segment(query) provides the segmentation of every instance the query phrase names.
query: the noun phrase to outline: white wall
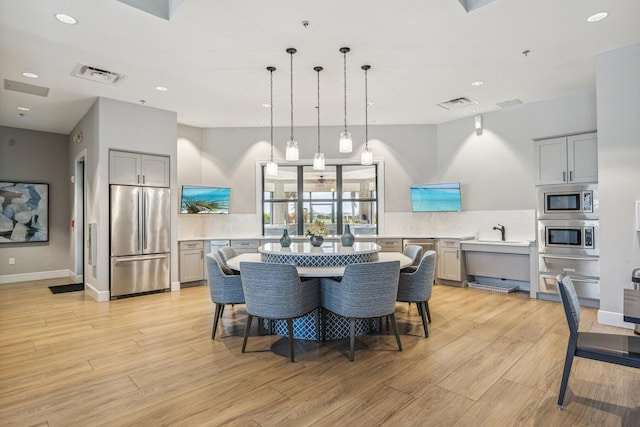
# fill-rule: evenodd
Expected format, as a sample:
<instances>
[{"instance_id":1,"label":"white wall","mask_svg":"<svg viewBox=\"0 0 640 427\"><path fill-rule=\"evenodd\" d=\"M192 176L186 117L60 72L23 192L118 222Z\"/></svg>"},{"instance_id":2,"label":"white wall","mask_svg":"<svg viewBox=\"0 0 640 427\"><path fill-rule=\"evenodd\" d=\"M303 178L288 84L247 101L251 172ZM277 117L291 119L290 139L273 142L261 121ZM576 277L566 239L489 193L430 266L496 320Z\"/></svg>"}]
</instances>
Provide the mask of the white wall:
<instances>
[{"instance_id":1,"label":"white wall","mask_svg":"<svg viewBox=\"0 0 640 427\"><path fill-rule=\"evenodd\" d=\"M369 126L369 136L375 159L384 159L385 179L384 228L381 232L388 235L418 235L441 234L447 231L476 234L481 238L496 238L492 226L499 222L507 227L507 238L514 240L535 240L535 163L533 138L591 130L596 128L595 91L585 91L556 99L507 109L484 115L484 133L479 136L475 134L473 117L438 125ZM193 181L179 183L230 186L232 190L231 215L202 217L182 215L180 238L260 235L256 211L255 160L267 160L269 156L269 128L202 129L202 181L198 181L197 172L190 171ZM409 190L410 185L446 181L462 182L464 212L439 214L412 213ZM345 155L338 152L338 136L342 127L321 127L321 148L327 159L351 160L358 162L364 139L364 126L350 126L355 141L353 154ZM317 127L301 127L293 129L300 148L300 158L311 160L317 148ZM284 148L290 132L289 128L275 128L274 133L274 159L284 164ZM196 159L199 135L181 125L180 135L193 141L184 148L187 158ZM193 159L187 167L196 166Z\"/></svg>"},{"instance_id":2,"label":"white wall","mask_svg":"<svg viewBox=\"0 0 640 427\"><path fill-rule=\"evenodd\" d=\"M623 289L631 286L631 273L634 268L640 267L640 233L636 232L634 217L636 200L640 200L640 102L640 43L632 46L601 54L597 59L598 151L599 182L600 184L601 290L599 322L618 326L622 323Z\"/></svg>"}]
</instances>

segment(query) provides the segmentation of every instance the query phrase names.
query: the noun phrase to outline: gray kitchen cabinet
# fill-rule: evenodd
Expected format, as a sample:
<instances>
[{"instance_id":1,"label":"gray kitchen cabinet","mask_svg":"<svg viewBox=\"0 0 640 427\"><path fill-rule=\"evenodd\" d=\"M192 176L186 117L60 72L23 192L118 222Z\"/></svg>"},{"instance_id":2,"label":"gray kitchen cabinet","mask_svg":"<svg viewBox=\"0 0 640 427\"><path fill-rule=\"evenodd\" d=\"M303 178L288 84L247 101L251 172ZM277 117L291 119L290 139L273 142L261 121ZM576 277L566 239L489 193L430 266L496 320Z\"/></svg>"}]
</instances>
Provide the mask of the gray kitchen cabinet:
<instances>
[{"instance_id":1,"label":"gray kitchen cabinet","mask_svg":"<svg viewBox=\"0 0 640 427\"><path fill-rule=\"evenodd\" d=\"M237 239L239 240L230 240L230 246L235 249L236 253L240 254L241 253L257 253L260 245L260 240L256 239L250 239L244 240Z\"/></svg>"},{"instance_id":2,"label":"gray kitchen cabinet","mask_svg":"<svg viewBox=\"0 0 640 427\"><path fill-rule=\"evenodd\" d=\"M594 182L598 182L597 151L597 133L578 134L538 140L535 141L536 166L536 184L541 185Z\"/></svg>"},{"instance_id":3,"label":"gray kitchen cabinet","mask_svg":"<svg viewBox=\"0 0 640 427\"><path fill-rule=\"evenodd\" d=\"M402 242L402 238L379 238L375 241L381 248L380 250L383 252L403 252ZM356 241L361 241L356 238Z\"/></svg>"},{"instance_id":4,"label":"gray kitchen cabinet","mask_svg":"<svg viewBox=\"0 0 640 427\"><path fill-rule=\"evenodd\" d=\"M179 279L181 283L184 283L204 280L205 276L204 271L204 246L203 241L185 241L179 243Z\"/></svg>"},{"instance_id":5,"label":"gray kitchen cabinet","mask_svg":"<svg viewBox=\"0 0 640 427\"><path fill-rule=\"evenodd\" d=\"M436 271L438 283L464 287L463 278L466 279L464 264L460 246L460 239L439 239L437 243L437 267Z\"/></svg>"},{"instance_id":6,"label":"gray kitchen cabinet","mask_svg":"<svg viewBox=\"0 0 640 427\"><path fill-rule=\"evenodd\" d=\"M111 150L109 157L110 183L124 185L136 185L160 187L170 187L169 162L170 157Z\"/></svg>"}]
</instances>

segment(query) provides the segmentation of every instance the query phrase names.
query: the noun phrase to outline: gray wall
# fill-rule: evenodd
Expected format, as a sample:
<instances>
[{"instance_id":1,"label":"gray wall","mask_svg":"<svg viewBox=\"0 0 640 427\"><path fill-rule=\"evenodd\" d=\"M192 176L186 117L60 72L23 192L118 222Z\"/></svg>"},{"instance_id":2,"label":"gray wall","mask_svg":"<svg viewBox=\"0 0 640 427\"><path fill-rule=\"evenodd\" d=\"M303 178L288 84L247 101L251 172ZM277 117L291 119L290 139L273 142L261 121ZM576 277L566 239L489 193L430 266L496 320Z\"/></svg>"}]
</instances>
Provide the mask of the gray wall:
<instances>
[{"instance_id":1,"label":"gray wall","mask_svg":"<svg viewBox=\"0 0 640 427\"><path fill-rule=\"evenodd\" d=\"M601 306L599 318L602 322L612 324L620 323L623 303L623 288L630 287L632 269L640 267L640 233L635 230L635 201L640 199L640 103L640 43L632 46L602 54L597 59L598 144L598 158L600 194L601 276Z\"/></svg>"},{"instance_id":2,"label":"gray wall","mask_svg":"<svg viewBox=\"0 0 640 427\"><path fill-rule=\"evenodd\" d=\"M0 283L7 282L39 278L38 273L49 272L48 277L61 277L69 275L70 257L68 249L70 238L70 176L67 169L68 159L68 136L59 134L4 127L0 127L0 181L20 181L49 183L49 242L35 243L0 243L0 277ZM16 259L15 265L9 265L8 260L11 256ZM11 275L28 275L21 278Z\"/></svg>"},{"instance_id":3,"label":"gray wall","mask_svg":"<svg viewBox=\"0 0 640 427\"><path fill-rule=\"evenodd\" d=\"M83 143L72 150L72 157L76 156L81 150L86 149L87 157L87 190L86 194L87 204L86 217L88 222L98 223L97 249L97 266L89 268L85 266L87 274L86 286L93 297L103 302L109 298L109 271L110 267L109 246L109 149L164 155L170 156L170 168L172 199L171 231L172 237L171 266L172 285L177 287L178 279L177 221L177 196L180 190L176 187L177 177L176 167L177 149L177 113L141 105L128 103L105 98L98 98L87 114L74 129L72 133L82 132L85 137Z\"/></svg>"}]
</instances>

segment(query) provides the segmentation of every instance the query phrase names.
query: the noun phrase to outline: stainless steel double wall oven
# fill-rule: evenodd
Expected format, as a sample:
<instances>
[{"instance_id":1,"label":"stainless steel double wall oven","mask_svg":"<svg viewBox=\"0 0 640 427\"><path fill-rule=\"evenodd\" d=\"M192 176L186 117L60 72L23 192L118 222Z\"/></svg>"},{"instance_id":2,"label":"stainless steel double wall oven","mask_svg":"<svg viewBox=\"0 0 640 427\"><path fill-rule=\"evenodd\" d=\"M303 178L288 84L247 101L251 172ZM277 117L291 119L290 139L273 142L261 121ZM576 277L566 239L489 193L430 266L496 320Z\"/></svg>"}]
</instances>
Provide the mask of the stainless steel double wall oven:
<instances>
[{"instance_id":1,"label":"stainless steel double wall oven","mask_svg":"<svg viewBox=\"0 0 640 427\"><path fill-rule=\"evenodd\" d=\"M576 286L576 291L584 305L599 306L600 289L599 280L599 222L598 218L599 204L597 184L577 184L575 185L554 185L538 187L538 239L539 261L539 292L557 294L556 278L559 273L569 273Z\"/></svg>"}]
</instances>

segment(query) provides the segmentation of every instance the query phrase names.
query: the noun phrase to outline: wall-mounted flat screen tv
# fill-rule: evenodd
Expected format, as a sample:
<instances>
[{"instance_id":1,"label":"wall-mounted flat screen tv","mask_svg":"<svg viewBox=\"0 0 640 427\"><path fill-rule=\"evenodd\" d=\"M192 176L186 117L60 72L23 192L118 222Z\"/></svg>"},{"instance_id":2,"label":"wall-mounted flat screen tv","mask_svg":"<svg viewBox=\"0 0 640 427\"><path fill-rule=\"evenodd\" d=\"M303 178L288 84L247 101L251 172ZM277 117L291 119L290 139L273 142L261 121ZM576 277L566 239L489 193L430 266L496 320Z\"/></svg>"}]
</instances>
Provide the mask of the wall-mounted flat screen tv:
<instances>
[{"instance_id":1,"label":"wall-mounted flat screen tv","mask_svg":"<svg viewBox=\"0 0 640 427\"><path fill-rule=\"evenodd\" d=\"M224 187L201 186L187 185L183 185L181 197L181 214L228 214L230 202L230 188Z\"/></svg>"},{"instance_id":2,"label":"wall-mounted flat screen tv","mask_svg":"<svg viewBox=\"0 0 640 427\"><path fill-rule=\"evenodd\" d=\"M410 193L411 191L412 212L450 212L461 211L461 196L460 183L440 183L438 184L430 184L411 186Z\"/></svg>"}]
</instances>

